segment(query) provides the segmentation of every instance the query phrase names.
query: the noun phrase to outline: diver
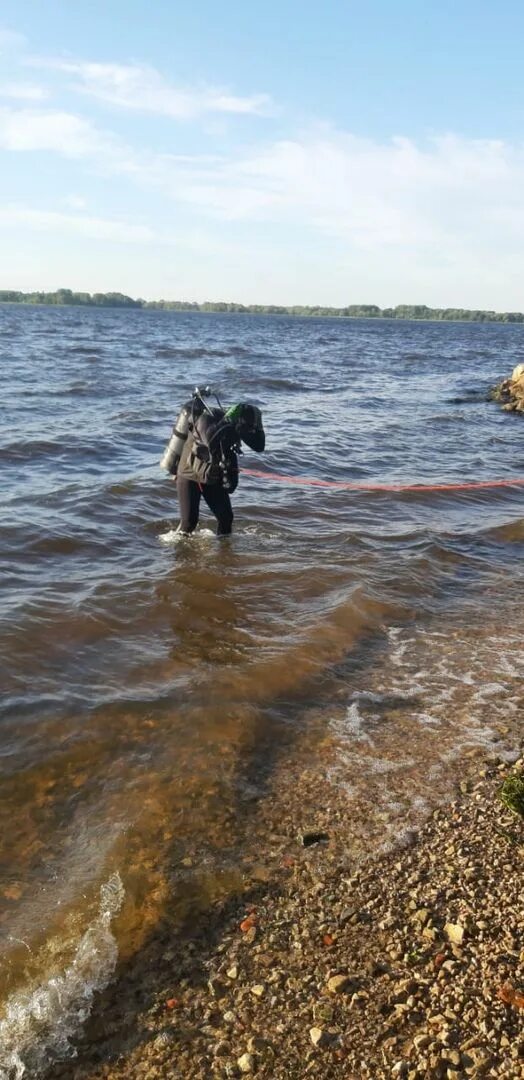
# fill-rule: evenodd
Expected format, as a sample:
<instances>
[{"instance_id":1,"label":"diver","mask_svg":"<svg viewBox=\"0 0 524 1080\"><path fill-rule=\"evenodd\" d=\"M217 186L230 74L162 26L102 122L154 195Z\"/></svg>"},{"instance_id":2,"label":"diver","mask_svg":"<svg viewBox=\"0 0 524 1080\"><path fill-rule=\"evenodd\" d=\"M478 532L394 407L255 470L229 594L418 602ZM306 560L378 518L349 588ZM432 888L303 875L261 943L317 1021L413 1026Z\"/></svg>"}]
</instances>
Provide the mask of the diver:
<instances>
[{"instance_id":1,"label":"diver","mask_svg":"<svg viewBox=\"0 0 524 1080\"><path fill-rule=\"evenodd\" d=\"M238 485L238 457L242 442L259 453L265 449L265 436L260 408L243 402L224 410L216 393L217 407L208 405L204 399L212 393L210 387L200 388L196 387L192 398L183 407L176 421L170 441L160 463L176 481L180 512L180 521L177 532L183 535L190 535L198 524L201 496L217 520L217 536L226 536L232 533L233 513L230 496Z\"/></svg>"}]
</instances>

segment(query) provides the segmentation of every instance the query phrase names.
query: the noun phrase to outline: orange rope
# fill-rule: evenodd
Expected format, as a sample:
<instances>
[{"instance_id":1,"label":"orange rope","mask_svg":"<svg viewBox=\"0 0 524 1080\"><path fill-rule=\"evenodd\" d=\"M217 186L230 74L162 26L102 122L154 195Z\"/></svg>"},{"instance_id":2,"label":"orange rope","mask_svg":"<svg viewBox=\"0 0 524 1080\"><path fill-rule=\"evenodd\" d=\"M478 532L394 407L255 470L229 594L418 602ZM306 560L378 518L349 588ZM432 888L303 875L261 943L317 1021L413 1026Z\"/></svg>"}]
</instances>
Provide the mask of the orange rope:
<instances>
[{"instance_id":1,"label":"orange rope","mask_svg":"<svg viewBox=\"0 0 524 1080\"><path fill-rule=\"evenodd\" d=\"M425 492L463 490L472 490L488 488L519 486L524 486L524 478L488 480L457 483L431 484L371 484L354 482L332 481L311 477L295 477L253 469L241 468L244 474L250 476L293 485L303 485L334 489L345 490L378 492L397 491Z\"/></svg>"}]
</instances>

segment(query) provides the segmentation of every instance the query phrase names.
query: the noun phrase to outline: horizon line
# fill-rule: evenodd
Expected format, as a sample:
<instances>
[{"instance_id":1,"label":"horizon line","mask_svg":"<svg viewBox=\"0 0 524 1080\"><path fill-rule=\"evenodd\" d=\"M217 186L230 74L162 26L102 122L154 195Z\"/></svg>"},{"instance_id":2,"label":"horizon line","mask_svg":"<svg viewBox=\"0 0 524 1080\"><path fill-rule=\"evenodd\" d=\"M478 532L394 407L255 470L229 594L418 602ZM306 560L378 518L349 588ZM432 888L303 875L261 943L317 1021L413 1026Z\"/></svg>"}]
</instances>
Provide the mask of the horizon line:
<instances>
[{"instance_id":1,"label":"horizon line","mask_svg":"<svg viewBox=\"0 0 524 1080\"><path fill-rule=\"evenodd\" d=\"M337 306L321 304L305 304L243 303L235 301L214 301L176 300L135 298L117 291L99 292L75 291L65 287L50 291L37 289L29 292L15 289L0 289L0 304L16 303L53 306L129 307L135 309L194 311L229 314L239 313L297 315L328 317L430 319L434 317L436 321L491 321L524 322L524 313L516 311L497 311L490 309L451 307L431 307L425 304L399 304L389 307L366 303Z\"/></svg>"}]
</instances>

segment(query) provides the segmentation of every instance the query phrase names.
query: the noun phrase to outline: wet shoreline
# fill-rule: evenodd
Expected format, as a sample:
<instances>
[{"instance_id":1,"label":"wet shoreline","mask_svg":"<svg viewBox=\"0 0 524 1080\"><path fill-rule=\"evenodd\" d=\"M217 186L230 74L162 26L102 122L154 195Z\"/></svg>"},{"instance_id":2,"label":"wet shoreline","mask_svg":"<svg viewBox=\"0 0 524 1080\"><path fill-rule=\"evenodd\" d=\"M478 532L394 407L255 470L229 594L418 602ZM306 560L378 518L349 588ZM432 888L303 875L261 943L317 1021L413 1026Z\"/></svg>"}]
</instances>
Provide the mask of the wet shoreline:
<instances>
[{"instance_id":1,"label":"wet shoreline","mask_svg":"<svg viewBox=\"0 0 524 1080\"><path fill-rule=\"evenodd\" d=\"M93 1013L77 1043L78 1059L55 1066L47 1075L65 1080L166 1079L174 1075L199 1080L247 1075L385 1080L391 1076L426 1077L518 1077L524 1067L521 1010L501 999L501 987L512 986L521 992L523 910L518 870L524 843L523 823L500 805L496 791L512 766L498 755L477 752L463 763L460 782L451 801L435 808L422 824L406 833L400 843L368 858L356 858L348 846L348 801L325 781L323 805L321 769L291 775L287 793L276 791L260 807L266 841L255 864L252 855L235 881L224 882L224 894L207 909L189 904L183 925L173 926L168 912L139 953L120 968L113 983L95 1001ZM303 844L306 832L325 833L330 839ZM463 941L451 941L450 934L449 925L463 927Z\"/></svg>"}]
</instances>

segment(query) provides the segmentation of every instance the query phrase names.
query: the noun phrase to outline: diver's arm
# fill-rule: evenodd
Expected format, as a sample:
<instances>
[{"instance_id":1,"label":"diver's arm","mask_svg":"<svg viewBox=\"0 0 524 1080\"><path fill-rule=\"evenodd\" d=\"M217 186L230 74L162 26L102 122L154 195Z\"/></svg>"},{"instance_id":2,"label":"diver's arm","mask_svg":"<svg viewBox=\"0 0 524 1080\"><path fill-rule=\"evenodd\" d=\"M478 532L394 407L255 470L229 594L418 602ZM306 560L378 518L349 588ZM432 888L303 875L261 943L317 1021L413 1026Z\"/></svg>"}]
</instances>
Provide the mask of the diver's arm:
<instances>
[{"instance_id":1,"label":"diver's arm","mask_svg":"<svg viewBox=\"0 0 524 1080\"><path fill-rule=\"evenodd\" d=\"M261 453L265 448L265 433L263 427L261 411L255 406L250 406L252 416L254 411L254 420L249 424L243 417L236 426L242 441L246 443L251 449Z\"/></svg>"},{"instance_id":2,"label":"diver's arm","mask_svg":"<svg viewBox=\"0 0 524 1080\"><path fill-rule=\"evenodd\" d=\"M239 432L242 441L246 443L251 449L261 453L265 448L265 433L262 426L254 428L245 428L241 425Z\"/></svg>"}]
</instances>

